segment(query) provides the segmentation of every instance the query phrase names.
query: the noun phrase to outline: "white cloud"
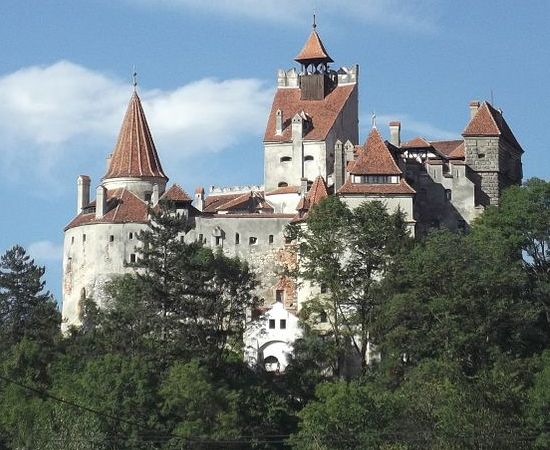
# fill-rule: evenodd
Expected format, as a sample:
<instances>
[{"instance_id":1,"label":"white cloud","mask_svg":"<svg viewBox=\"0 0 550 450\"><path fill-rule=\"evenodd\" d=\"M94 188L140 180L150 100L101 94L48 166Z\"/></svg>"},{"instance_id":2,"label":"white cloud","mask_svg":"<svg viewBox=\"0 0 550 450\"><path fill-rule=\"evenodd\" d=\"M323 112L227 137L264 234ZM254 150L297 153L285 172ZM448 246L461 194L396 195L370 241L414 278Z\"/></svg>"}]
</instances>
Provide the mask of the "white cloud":
<instances>
[{"instance_id":1,"label":"white cloud","mask_svg":"<svg viewBox=\"0 0 550 450\"><path fill-rule=\"evenodd\" d=\"M130 95L129 83L67 61L61 61L48 66L34 66L0 77L0 145L1 169L13 178L31 168L37 174L47 178L81 155L82 148L99 147L105 152L96 156L102 160L113 147ZM273 93L261 81L254 79L240 79L226 80L202 79L170 91L144 91L140 93L153 136L162 156L168 155L168 163L176 163L193 154L222 150L250 136L261 136Z\"/></svg>"},{"instance_id":2,"label":"white cloud","mask_svg":"<svg viewBox=\"0 0 550 450\"><path fill-rule=\"evenodd\" d=\"M53 242L45 240L41 241L33 242L27 247L27 252L33 259L41 261L61 261L63 253L63 244L57 244Z\"/></svg>"},{"instance_id":3,"label":"white cloud","mask_svg":"<svg viewBox=\"0 0 550 450\"><path fill-rule=\"evenodd\" d=\"M389 130L388 125L390 121L401 121L402 135L413 137L420 136L430 140L435 140L460 139L460 131L454 132L440 128L430 123L416 119L407 114L401 113L394 114L389 114L377 115L376 119L377 123L377 127L381 130L382 134L388 134ZM361 116L360 122L363 124L362 129L366 137L370 129L372 120L370 116Z\"/></svg>"},{"instance_id":4,"label":"white cloud","mask_svg":"<svg viewBox=\"0 0 550 450\"><path fill-rule=\"evenodd\" d=\"M321 22L326 24L332 21L339 22L352 19L360 22L374 24L381 26L397 26L417 29L417 31L431 31L436 27L437 3L441 0L347 0L343 1L325 0L302 0L298 2L294 0L218 0L214 1L194 0L138 0L142 3L153 4L157 7L161 4L193 9L211 14L239 17L261 21L266 21L278 23L303 23L304 18L311 17L313 10L317 11ZM130 3L136 0L125 0Z\"/></svg>"}]
</instances>

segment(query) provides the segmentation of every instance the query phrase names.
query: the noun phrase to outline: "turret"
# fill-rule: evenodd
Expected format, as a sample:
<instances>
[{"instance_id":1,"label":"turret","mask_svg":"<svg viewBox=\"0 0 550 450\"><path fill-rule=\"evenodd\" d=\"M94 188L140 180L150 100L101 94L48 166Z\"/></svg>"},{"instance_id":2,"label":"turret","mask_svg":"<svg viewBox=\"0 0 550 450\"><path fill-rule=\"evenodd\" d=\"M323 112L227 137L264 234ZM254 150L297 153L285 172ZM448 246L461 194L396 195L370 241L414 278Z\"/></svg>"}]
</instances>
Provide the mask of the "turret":
<instances>
[{"instance_id":1,"label":"turret","mask_svg":"<svg viewBox=\"0 0 550 450\"><path fill-rule=\"evenodd\" d=\"M134 91L129 103L120 131L116 146L108 162L107 171L102 180L102 184L108 189L126 188L143 200L148 200L152 196L154 184L158 185L160 196L164 192L168 177L164 174L158 154L156 150L138 94Z\"/></svg>"}]
</instances>

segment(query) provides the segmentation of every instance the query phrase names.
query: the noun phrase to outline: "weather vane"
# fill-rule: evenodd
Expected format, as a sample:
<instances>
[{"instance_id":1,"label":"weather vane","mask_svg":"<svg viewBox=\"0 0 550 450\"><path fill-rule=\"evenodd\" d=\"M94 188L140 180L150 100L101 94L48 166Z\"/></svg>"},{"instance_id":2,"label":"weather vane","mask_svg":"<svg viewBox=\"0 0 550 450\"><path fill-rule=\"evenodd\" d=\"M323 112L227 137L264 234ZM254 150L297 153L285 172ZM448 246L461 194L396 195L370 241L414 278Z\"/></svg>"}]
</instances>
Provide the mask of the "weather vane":
<instances>
[{"instance_id":1,"label":"weather vane","mask_svg":"<svg viewBox=\"0 0 550 450\"><path fill-rule=\"evenodd\" d=\"M316 21L316 11L314 8L313 13L313 29L315 30L317 26Z\"/></svg>"},{"instance_id":2,"label":"weather vane","mask_svg":"<svg viewBox=\"0 0 550 450\"><path fill-rule=\"evenodd\" d=\"M133 88L134 92L136 92L137 86L137 74L136 69L134 64L133 69L132 77L133 81Z\"/></svg>"},{"instance_id":3,"label":"weather vane","mask_svg":"<svg viewBox=\"0 0 550 450\"><path fill-rule=\"evenodd\" d=\"M376 114L373 110L372 115L372 128L376 128Z\"/></svg>"}]
</instances>

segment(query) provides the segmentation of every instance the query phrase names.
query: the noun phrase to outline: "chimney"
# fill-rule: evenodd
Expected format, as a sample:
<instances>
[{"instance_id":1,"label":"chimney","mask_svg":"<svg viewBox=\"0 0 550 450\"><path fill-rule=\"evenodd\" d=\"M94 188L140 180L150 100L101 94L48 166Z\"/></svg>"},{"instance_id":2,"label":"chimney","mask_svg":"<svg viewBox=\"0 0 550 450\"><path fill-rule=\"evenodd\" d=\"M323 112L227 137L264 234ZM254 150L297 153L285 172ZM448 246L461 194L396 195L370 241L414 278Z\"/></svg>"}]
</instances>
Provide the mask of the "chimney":
<instances>
[{"instance_id":1,"label":"chimney","mask_svg":"<svg viewBox=\"0 0 550 450\"><path fill-rule=\"evenodd\" d=\"M199 211L203 211L204 207L204 194L205 192L203 187L201 186L202 187L197 187L195 190L195 206Z\"/></svg>"},{"instance_id":2,"label":"chimney","mask_svg":"<svg viewBox=\"0 0 550 450\"><path fill-rule=\"evenodd\" d=\"M401 122L397 121L392 121L389 123L390 133L390 143L396 147L400 147L401 141L400 133L401 131Z\"/></svg>"},{"instance_id":3,"label":"chimney","mask_svg":"<svg viewBox=\"0 0 550 450\"><path fill-rule=\"evenodd\" d=\"M473 118L477 112L480 106L480 102L476 100L475 101L471 101L469 104L470 114L470 120L473 119Z\"/></svg>"},{"instance_id":4,"label":"chimney","mask_svg":"<svg viewBox=\"0 0 550 450\"><path fill-rule=\"evenodd\" d=\"M301 140L303 137L303 119L300 114L297 114L293 117L292 122L292 140Z\"/></svg>"},{"instance_id":5,"label":"chimney","mask_svg":"<svg viewBox=\"0 0 550 450\"><path fill-rule=\"evenodd\" d=\"M90 177L86 175L80 175L77 180L77 214L81 213L83 208L87 206L90 202Z\"/></svg>"},{"instance_id":6,"label":"chimney","mask_svg":"<svg viewBox=\"0 0 550 450\"><path fill-rule=\"evenodd\" d=\"M304 177L301 178L300 191L300 195L304 196L307 194L308 188L308 179Z\"/></svg>"},{"instance_id":7,"label":"chimney","mask_svg":"<svg viewBox=\"0 0 550 450\"><path fill-rule=\"evenodd\" d=\"M335 153L334 170L334 193L343 185L344 181L344 156L343 145L341 141L337 139L335 146L335 150L334 155Z\"/></svg>"},{"instance_id":8,"label":"chimney","mask_svg":"<svg viewBox=\"0 0 550 450\"><path fill-rule=\"evenodd\" d=\"M154 184L153 187L153 189L151 197L151 203L154 208L159 202L160 196L160 191L159 186L158 184Z\"/></svg>"},{"instance_id":9,"label":"chimney","mask_svg":"<svg viewBox=\"0 0 550 450\"><path fill-rule=\"evenodd\" d=\"M275 134L278 136L282 135L283 127L283 115L282 110L278 109L276 112L276 129Z\"/></svg>"},{"instance_id":10,"label":"chimney","mask_svg":"<svg viewBox=\"0 0 550 450\"><path fill-rule=\"evenodd\" d=\"M96 212L95 216L97 220L98 219L103 217L106 211L106 204L107 196L106 191L107 191L105 187L101 185L100 184L97 188L96 193Z\"/></svg>"}]
</instances>

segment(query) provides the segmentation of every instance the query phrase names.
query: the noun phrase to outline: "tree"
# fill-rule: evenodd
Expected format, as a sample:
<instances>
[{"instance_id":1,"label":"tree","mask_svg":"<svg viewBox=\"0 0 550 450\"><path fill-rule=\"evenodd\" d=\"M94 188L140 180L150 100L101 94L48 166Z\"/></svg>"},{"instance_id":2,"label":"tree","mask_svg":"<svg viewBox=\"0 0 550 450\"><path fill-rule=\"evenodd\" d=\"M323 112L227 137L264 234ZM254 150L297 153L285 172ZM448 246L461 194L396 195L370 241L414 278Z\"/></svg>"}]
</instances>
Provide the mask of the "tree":
<instances>
[{"instance_id":1,"label":"tree","mask_svg":"<svg viewBox=\"0 0 550 450\"><path fill-rule=\"evenodd\" d=\"M328 196L312 209L306 224L295 229L298 245L299 262L296 275L299 279L312 283L321 292L307 301L303 308L302 316L313 332L322 328L326 336L330 336L338 359L334 363L335 373L342 375L350 370L345 368L349 361L359 359L362 373L366 372L369 355L368 351L372 330L372 322L377 313L380 301L380 283L400 250L408 240L401 210L390 214L383 203L377 201L365 202L351 212L337 196ZM319 326L319 322L328 322L329 327Z\"/></svg>"},{"instance_id":2,"label":"tree","mask_svg":"<svg viewBox=\"0 0 550 450\"><path fill-rule=\"evenodd\" d=\"M498 207L491 207L474 223L473 234L476 239L491 246L493 250L499 252L502 258L513 264L520 262L528 274L530 281L530 296L533 302L538 303L545 313L548 333L550 337L550 183L533 177L521 186L514 186L505 190Z\"/></svg>"},{"instance_id":3,"label":"tree","mask_svg":"<svg viewBox=\"0 0 550 450\"><path fill-rule=\"evenodd\" d=\"M120 336L109 344L114 351L146 352L165 369L178 359L189 360L193 358L211 359L220 363L228 352L240 350L246 313L255 303L251 291L255 285L255 278L246 263L203 247L201 242L184 242L182 238L186 229L186 221L162 202L158 211L153 211L149 230L143 232L138 236L141 243L135 265L136 274L122 277L114 281L107 291L111 297L110 306L103 317L104 325L110 336Z\"/></svg>"},{"instance_id":4,"label":"tree","mask_svg":"<svg viewBox=\"0 0 550 450\"><path fill-rule=\"evenodd\" d=\"M503 352L511 357L527 357L540 350L545 343L539 324L539 310L524 297L527 281L521 265L502 260L501 255L471 236L458 235L444 230L431 233L424 241L418 242L411 252L401 257L385 280L386 300L380 311L376 327L381 340L382 361L395 373L432 358L458 362L466 373L474 374L485 367L490 367Z\"/></svg>"},{"instance_id":5,"label":"tree","mask_svg":"<svg viewBox=\"0 0 550 450\"><path fill-rule=\"evenodd\" d=\"M47 346L52 346L55 338L59 335L60 317L56 304L50 293L44 290L45 283L42 279L45 269L36 265L21 246L16 245L5 253L0 260L0 351L4 350L26 338Z\"/></svg>"}]
</instances>

